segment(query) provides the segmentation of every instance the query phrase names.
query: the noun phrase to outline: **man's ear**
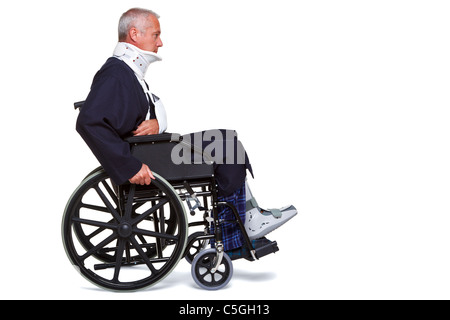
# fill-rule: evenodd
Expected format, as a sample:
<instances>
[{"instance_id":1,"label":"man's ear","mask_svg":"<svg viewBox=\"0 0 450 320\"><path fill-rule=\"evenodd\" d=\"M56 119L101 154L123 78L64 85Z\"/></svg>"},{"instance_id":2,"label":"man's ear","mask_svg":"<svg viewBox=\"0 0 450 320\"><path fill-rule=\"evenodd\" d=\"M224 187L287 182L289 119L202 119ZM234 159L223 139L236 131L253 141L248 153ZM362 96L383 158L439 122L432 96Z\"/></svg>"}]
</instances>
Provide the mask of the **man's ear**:
<instances>
[{"instance_id":1,"label":"man's ear","mask_svg":"<svg viewBox=\"0 0 450 320\"><path fill-rule=\"evenodd\" d=\"M138 35L139 31L138 32L137 28L133 27L131 28L130 28L128 33L129 39L133 42L137 42Z\"/></svg>"}]
</instances>

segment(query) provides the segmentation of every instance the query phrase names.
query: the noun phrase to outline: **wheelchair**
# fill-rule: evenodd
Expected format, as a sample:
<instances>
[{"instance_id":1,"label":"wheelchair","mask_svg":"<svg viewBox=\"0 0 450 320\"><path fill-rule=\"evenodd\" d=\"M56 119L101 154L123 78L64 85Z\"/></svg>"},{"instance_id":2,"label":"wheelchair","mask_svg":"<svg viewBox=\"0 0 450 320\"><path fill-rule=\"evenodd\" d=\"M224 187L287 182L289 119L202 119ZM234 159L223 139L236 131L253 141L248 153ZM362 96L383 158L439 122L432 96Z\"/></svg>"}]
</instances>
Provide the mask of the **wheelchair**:
<instances>
[{"instance_id":1,"label":"wheelchair","mask_svg":"<svg viewBox=\"0 0 450 320\"><path fill-rule=\"evenodd\" d=\"M231 209L244 238L245 246L252 256L247 260L254 261L268 254L278 251L276 241L258 249L254 249L236 209L232 204L218 201L217 190L212 162L202 152L186 141L178 134L163 133L155 135L130 137L126 139L129 143L133 156L150 167L155 178L148 186L131 184L115 185L101 166L86 175L67 202L62 219L62 242L70 262L81 275L94 284L102 288L115 291L134 291L152 286L165 278L184 257L191 265L191 274L196 284L203 289L216 290L225 287L232 278L233 270L232 259L224 252L221 230L222 221L218 214L220 206L227 206ZM193 152L202 154L204 160L199 163L188 163L174 164L171 160L171 154L176 146L189 149ZM201 219L189 222L188 213L192 218L201 212ZM214 246L208 249L208 245L214 239ZM75 108L82 106L81 102L75 104Z\"/></svg>"}]
</instances>

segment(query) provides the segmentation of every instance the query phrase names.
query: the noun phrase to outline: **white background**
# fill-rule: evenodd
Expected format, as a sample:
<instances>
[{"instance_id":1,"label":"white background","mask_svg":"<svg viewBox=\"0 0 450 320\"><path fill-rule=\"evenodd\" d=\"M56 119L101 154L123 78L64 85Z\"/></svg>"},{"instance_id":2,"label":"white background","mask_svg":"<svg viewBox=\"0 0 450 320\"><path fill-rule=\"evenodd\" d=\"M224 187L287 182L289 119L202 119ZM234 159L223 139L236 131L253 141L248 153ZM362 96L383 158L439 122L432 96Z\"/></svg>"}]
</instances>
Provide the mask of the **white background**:
<instances>
[{"instance_id":1,"label":"white background","mask_svg":"<svg viewBox=\"0 0 450 320\"><path fill-rule=\"evenodd\" d=\"M450 171L449 167L450 7L447 1L289 1L285 0L171 1L43 1L1 1L1 131L2 143L0 244L0 298L5 299L444 299L450 298ZM73 102L85 99L95 73L111 54L116 42L117 21L124 11L136 6L153 9L161 15L163 48L158 51L164 60L149 67L147 78L153 92L162 98L169 116L169 131L183 133L215 128L236 128L250 156L256 177L250 182L258 202L264 207L278 207L292 203L300 210L295 218L268 236L279 243L280 251L256 262L238 261L234 263L235 274L228 287L216 292L208 292L197 288L190 275L189 265L184 261L163 281L151 289L134 293L113 293L95 287L75 272L65 254L60 237L61 219L66 202L83 177L98 164L74 128L77 112L73 108Z\"/></svg>"}]
</instances>

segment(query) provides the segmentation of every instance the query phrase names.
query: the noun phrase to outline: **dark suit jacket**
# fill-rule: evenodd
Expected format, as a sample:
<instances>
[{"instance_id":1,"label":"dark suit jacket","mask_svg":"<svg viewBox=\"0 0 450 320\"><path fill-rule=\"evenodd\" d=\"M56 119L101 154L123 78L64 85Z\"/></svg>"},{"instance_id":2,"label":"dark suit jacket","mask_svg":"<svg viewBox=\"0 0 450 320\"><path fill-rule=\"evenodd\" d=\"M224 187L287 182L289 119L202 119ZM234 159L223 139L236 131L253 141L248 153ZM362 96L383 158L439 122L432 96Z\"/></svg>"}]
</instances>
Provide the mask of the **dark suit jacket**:
<instances>
[{"instance_id":1,"label":"dark suit jacket","mask_svg":"<svg viewBox=\"0 0 450 320\"><path fill-rule=\"evenodd\" d=\"M110 57L94 77L90 92L79 114L76 125L76 129L85 141L115 184L124 184L140 170L142 163L131 155L129 143L122 140L130 135L145 118L148 112L149 104L140 84L132 70L121 60Z\"/></svg>"}]
</instances>

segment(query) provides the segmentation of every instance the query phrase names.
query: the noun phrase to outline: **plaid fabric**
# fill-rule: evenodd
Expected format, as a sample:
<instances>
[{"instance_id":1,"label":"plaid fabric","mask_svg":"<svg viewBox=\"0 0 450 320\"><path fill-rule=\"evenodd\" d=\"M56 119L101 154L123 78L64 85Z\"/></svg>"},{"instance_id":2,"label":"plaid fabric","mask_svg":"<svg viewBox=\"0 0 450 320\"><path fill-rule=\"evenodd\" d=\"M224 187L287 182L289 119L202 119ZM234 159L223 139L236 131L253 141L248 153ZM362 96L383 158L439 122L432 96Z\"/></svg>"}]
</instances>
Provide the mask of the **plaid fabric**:
<instances>
[{"instance_id":1,"label":"plaid fabric","mask_svg":"<svg viewBox=\"0 0 450 320\"><path fill-rule=\"evenodd\" d=\"M244 241L239 227L236 223L226 221L235 221L235 217L232 211L229 207L225 206L219 206L219 220L225 220L221 222L222 228L222 233L224 249L226 251L232 250L243 246ZM246 202L245 181L240 188L230 195L225 197L221 196L217 197L219 202L226 202L234 205L238 212L241 219L242 223L245 223L246 211ZM211 241L211 246L214 247L215 240L213 238ZM213 224L211 230L214 234L214 226Z\"/></svg>"}]
</instances>

